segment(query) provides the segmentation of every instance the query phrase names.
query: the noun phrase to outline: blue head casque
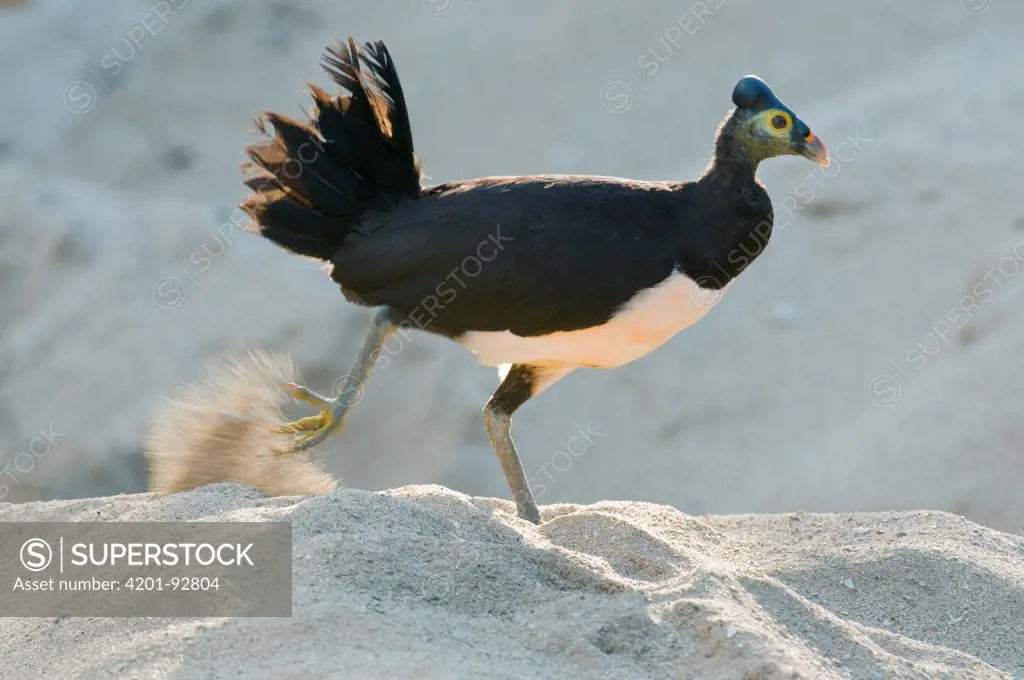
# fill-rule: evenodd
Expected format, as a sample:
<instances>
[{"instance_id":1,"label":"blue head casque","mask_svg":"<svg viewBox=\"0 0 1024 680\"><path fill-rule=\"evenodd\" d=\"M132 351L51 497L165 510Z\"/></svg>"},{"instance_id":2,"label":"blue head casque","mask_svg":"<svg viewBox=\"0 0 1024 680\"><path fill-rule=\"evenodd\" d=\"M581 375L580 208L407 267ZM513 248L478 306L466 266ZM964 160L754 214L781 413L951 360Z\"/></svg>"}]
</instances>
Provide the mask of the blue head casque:
<instances>
[{"instance_id":1,"label":"blue head casque","mask_svg":"<svg viewBox=\"0 0 1024 680\"><path fill-rule=\"evenodd\" d=\"M760 77L749 75L741 79L736 85L733 91L732 100L737 107L755 112L773 108L779 108L789 111L787 107L778 99L767 84Z\"/></svg>"}]
</instances>

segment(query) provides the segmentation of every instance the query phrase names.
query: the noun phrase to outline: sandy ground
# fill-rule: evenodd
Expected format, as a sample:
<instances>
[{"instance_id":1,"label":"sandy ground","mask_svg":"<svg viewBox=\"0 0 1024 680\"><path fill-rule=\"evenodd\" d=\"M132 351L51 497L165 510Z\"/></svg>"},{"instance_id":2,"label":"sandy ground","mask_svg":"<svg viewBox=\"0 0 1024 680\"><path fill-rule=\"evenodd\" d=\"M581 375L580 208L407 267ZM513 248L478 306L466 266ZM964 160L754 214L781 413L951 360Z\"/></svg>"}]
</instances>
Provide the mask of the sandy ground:
<instances>
[{"instance_id":1,"label":"sandy ground","mask_svg":"<svg viewBox=\"0 0 1024 680\"><path fill-rule=\"evenodd\" d=\"M1024 213L1018 201L1024 85L1019 77L1024 5L986 0L815 5L734 0L699 3L523 2L494 5L451 0L374 4L223 0L168 2L172 15L148 0L31 0L0 11L0 501L67 499L145 490L144 438L167 395L201 374L208 359L258 347L291 355L308 385L325 393L347 371L367 314L348 305L318 267L237 232L235 205L244 195L237 168L249 121L263 107L296 114L306 103L302 80L327 83L316 63L323 45L349 34L388 41L402 75L420 155L432 182L489 174L560 172L682 179L699 173L737 77L758 72L830 145L836 162L824 171L796 158L767 163L762 173L778 214L772 245L707 318L651 356L615 371L578 371L517 414L515 435L541 504L633 500L667 504L687 514L943 510L1008 533L1024 532L1022 384ZM521 531L526 544L485 549L482 569L502 583L494 602L528 601L507 615L477 604L413 602L400 629L385 630L386 615L358 608L378 587L350 563L342 567L358 587L321 601L298 595L296 622L5 622L4 643L26 669L105 665L106 634L131 638L123 662L134 674L196 676L221 654L248 664L244 639L298 625L279 648L280 677L309 677L302 664L327 663L308 651L346 630L353 670L394 662L372 677L410 677L428 653L447 654L450 676L557 673L581 659L600 678L663 677L679 653L710 659L706 677L770 677L787 663L806 677L941 677L1020 675L1020 541L940 514L705 517L698 521L652 505L601 505L571 512L564 536L485 518L491 505L434 489L381 493L342 490L318 499L268 501L223 488L155 501L144 497L0 508L15 518L72 516L89 508L172 517L326 513L325 527L347 523L346 506L361 507L359 532L295 545L317 555L296 574L310 590L332 555L387 543L373 522L397 513L385 531L414 546L429 524L437 551L462 539L496 545ZM506 496L505 483L483 434L479 412L496 379L461 349L429 336L399 346L367 390L345 433L323 445L315 458L349 488L377 490L432 482L478 496ZM623 565L619 551L647 551L657 543L654 576ZM398 550L396 579L416 580L426 568L420 558ZM584 590L586 626L565 623L573 590ZM629 583L624 600L586 599L611 582ZM546 637L522 628L528 611L558 631ZM536 566L533 559L587 564L587 573ZM368 640L409 655L371 660ZM604 624L624 635L596 657ZM380 596L401 600L403 585L383 579ZM639 605L650 588L666 594L658 606ZM643 637L655 640L644 654L622 641ZM667 608L704 597L698 613ZM39 642L65 634L66 648Z\"/></svg>"},{"instance_id":2,"label":"sandy ground","mask_svg":"<svg viewBox=\"0 0 1024 680\"><path fill-rule=\"evenodd\" d=\"M293 527L294 601L292 618L212 619L4 619L0 626L0 664L9 680L44 678L312 678L441 680L450 678L631 680L848 679L1020 678L1024 673L1020 644L1024 631L1024 540L939 512L818 515L805 513L691 517L667 506L618 502L546 506L541 528L516 520L507 501L468 497L436 486L405 487L378 493L345 489L315 497L264 499L245 486L219 485L162 498L147 494L98 499L10 505L0 509L0 521L51 520L163 520L290 521Z\"/></svg>"}]
</instances>

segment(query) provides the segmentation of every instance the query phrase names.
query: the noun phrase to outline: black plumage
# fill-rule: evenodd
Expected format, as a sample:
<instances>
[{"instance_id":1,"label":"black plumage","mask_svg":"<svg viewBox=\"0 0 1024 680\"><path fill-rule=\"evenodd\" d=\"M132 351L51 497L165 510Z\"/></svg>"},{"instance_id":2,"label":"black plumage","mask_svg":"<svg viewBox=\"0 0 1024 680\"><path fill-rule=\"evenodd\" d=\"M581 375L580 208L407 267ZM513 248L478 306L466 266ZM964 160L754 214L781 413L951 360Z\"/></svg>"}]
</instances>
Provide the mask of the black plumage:
<instances>
[{"instance_id":1,"label":"black plumage","mask_svg":"<svg viewBox=\"0 0 1024 680\"><path fill-rule=\"evenodd\" d=\"M363 214L371 210L385 211L419 197L421 171L413 151L411 130L397 73L383 43L367 43L362 51L351 37L347 43L329 49L324 58L325 69L346 92L334 98L318 87L310 86L314 101L312 122L304 123L270 112L264 113L258 127L266 133L268 124L273 128L274 138L245 148L252 162L245 167L250 174L246 184L257 190L241 206L259 224L262 235L298 254L329 260Z\"/></svg>"},{"instance_id":2,"label":"black plumage","mask_svg":"<svg viewBox=\"0 0 1024 680\"><path fill-rule=\"evenodd\" d=\"M401 312L413 313L413 324L456 336L468 330L491 331L508 330L517 335L531 336L584 329L606 322L639 291L664 281L678 266L692 279L704 278L713 289L722 287L738 273L728 254L760 223L771 223L771 205L766 196L759 207L748 205L750 217L742 218L730 202L715 203L712 210L701 209L702 200L712 191L731 192L731 187L689 183L645 183L589 177L496 178L452 183L429 189L419 200L385 215L368 215L355 229L357 237L340 245L333 257L333 278L370 305L386 305ZM715 230L722 220L731 225L733 234Z\"/></svg>"},{"instance_id":3,"label":"black plumage","mask_svg":"<svg viewBox=\"0 0 1024 680\"><path fill-rule=\"evenodd\" d=\"M401 323L457 339L472 349L495 338L490 363L515 363L490 404L486 423L523 515L536 520L536 510L506 429L512 412L523 402L577 366L614 366L646 353L703 314L686 309L685 291L720 291L762 252L772 232L772 201L754 175L761 160L790 153L827 164L827 151L811 130L756 77L744 77L733 90L734 109L718 129L712 161L698 180L653 182L590 176L489 177L422 187L406 105L394 63L382 42L359 45L351 40L327 52L323 65L344 91L336 98L311 85L315 106L308 124L267 112L260 121L262 130L274 129L272 138L248 147L251 195L243 204L264 237L293 252L330 262L332 277L350 301L380 309L356 365L373 362L372 350ZM299 445L310 446L340 427L349 407L295 386L296 395L326 407L319 417L293 423L294 431L313 430ZM647 337L649 345L603 358L598 343L620 344ZM545 355L547 338L558 338L559 348ZM526 364L512 347L531 347ZM615 335L601 335L602 328L616 328ZM582 346L577 357L572 346L577 338ZM652 295L661 286L673 294ZM661 320L679 313L678 323Z\"/></svg>"}]
</instances>

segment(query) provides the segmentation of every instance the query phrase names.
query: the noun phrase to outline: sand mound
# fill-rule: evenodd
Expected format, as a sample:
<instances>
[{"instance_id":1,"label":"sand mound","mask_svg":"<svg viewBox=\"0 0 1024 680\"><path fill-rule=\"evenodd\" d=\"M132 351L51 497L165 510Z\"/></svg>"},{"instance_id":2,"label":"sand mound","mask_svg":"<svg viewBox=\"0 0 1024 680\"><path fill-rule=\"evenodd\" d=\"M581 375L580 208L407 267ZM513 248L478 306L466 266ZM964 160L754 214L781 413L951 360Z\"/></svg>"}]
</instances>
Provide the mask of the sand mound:
<instances>
[{"instance_id":1,"label":"sand mound","mask_svg":"<svg viewBox=\"0 0 1024 680\"><path fill-rule=\"evenodd\" d=\"M669 507L638 503L547 506L540 528L516 520L509 502L468 497L439 487L407 487L376 493L344 489L316 497L266 499L244 486L218 485L165 497L147 495L2 506L0 520L291 520L294 533L294 611L291 619L6 619L2 624L0 655L3 677L148 678L593 678L597 680L784 678L1006 678L1024 675L1020 644L1024 634L1024 540L941 513L688 517Z\"/></svg>"}]
</instances>

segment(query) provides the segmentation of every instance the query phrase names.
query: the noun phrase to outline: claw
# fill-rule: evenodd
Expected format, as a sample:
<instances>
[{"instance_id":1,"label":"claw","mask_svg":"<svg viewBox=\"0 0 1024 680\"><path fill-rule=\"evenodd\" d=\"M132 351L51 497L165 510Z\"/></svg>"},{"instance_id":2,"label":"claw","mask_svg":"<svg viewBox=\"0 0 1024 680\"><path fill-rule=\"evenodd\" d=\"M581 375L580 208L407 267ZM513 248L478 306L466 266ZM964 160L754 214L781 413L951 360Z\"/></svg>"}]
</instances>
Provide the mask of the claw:
<instances>
[{"instance_id":1,"label":"claw","mask_svg":"<svg viewBox=\"0 0 1024 680\"><path fill-rule=\"evenodd\" d=\"M326 409L316 416L310 418L317 423L310 433L297 438L295 444L297 450L310 447L321 441L333 430L334 418L334 413L330 409Z\"/></svg>"},{"instance_id":2,"label":"claw","mask_svg":"<svg viewBox=\"0 0 1024 680\"><path fill-rule=\"evenodd\" d=\"M293 398L310 404L319 408L321 412L316 415L304 417L271 429L276 434L294 434L305 433L295 439L291 446L285 450L277 450L281 454L292 453L311 447L326 438L334 430L335 418L332 400L294 383L285 383L278 386L283 390L288 392Z\"/></svg>"},{"instance_id":3,"label":"claw","mask_svg":"<svg viewBox=\"0 0 1024 680\"><path fill-rule=\"evenodd\" d=\"M285 434L291 434L314 430L321 426L322 422L321 417L322 413L320 415L304 417L274 428L274 432ZM324 411L323 413L329 413L329 411Z\"/></svg>"}]
</instances>

